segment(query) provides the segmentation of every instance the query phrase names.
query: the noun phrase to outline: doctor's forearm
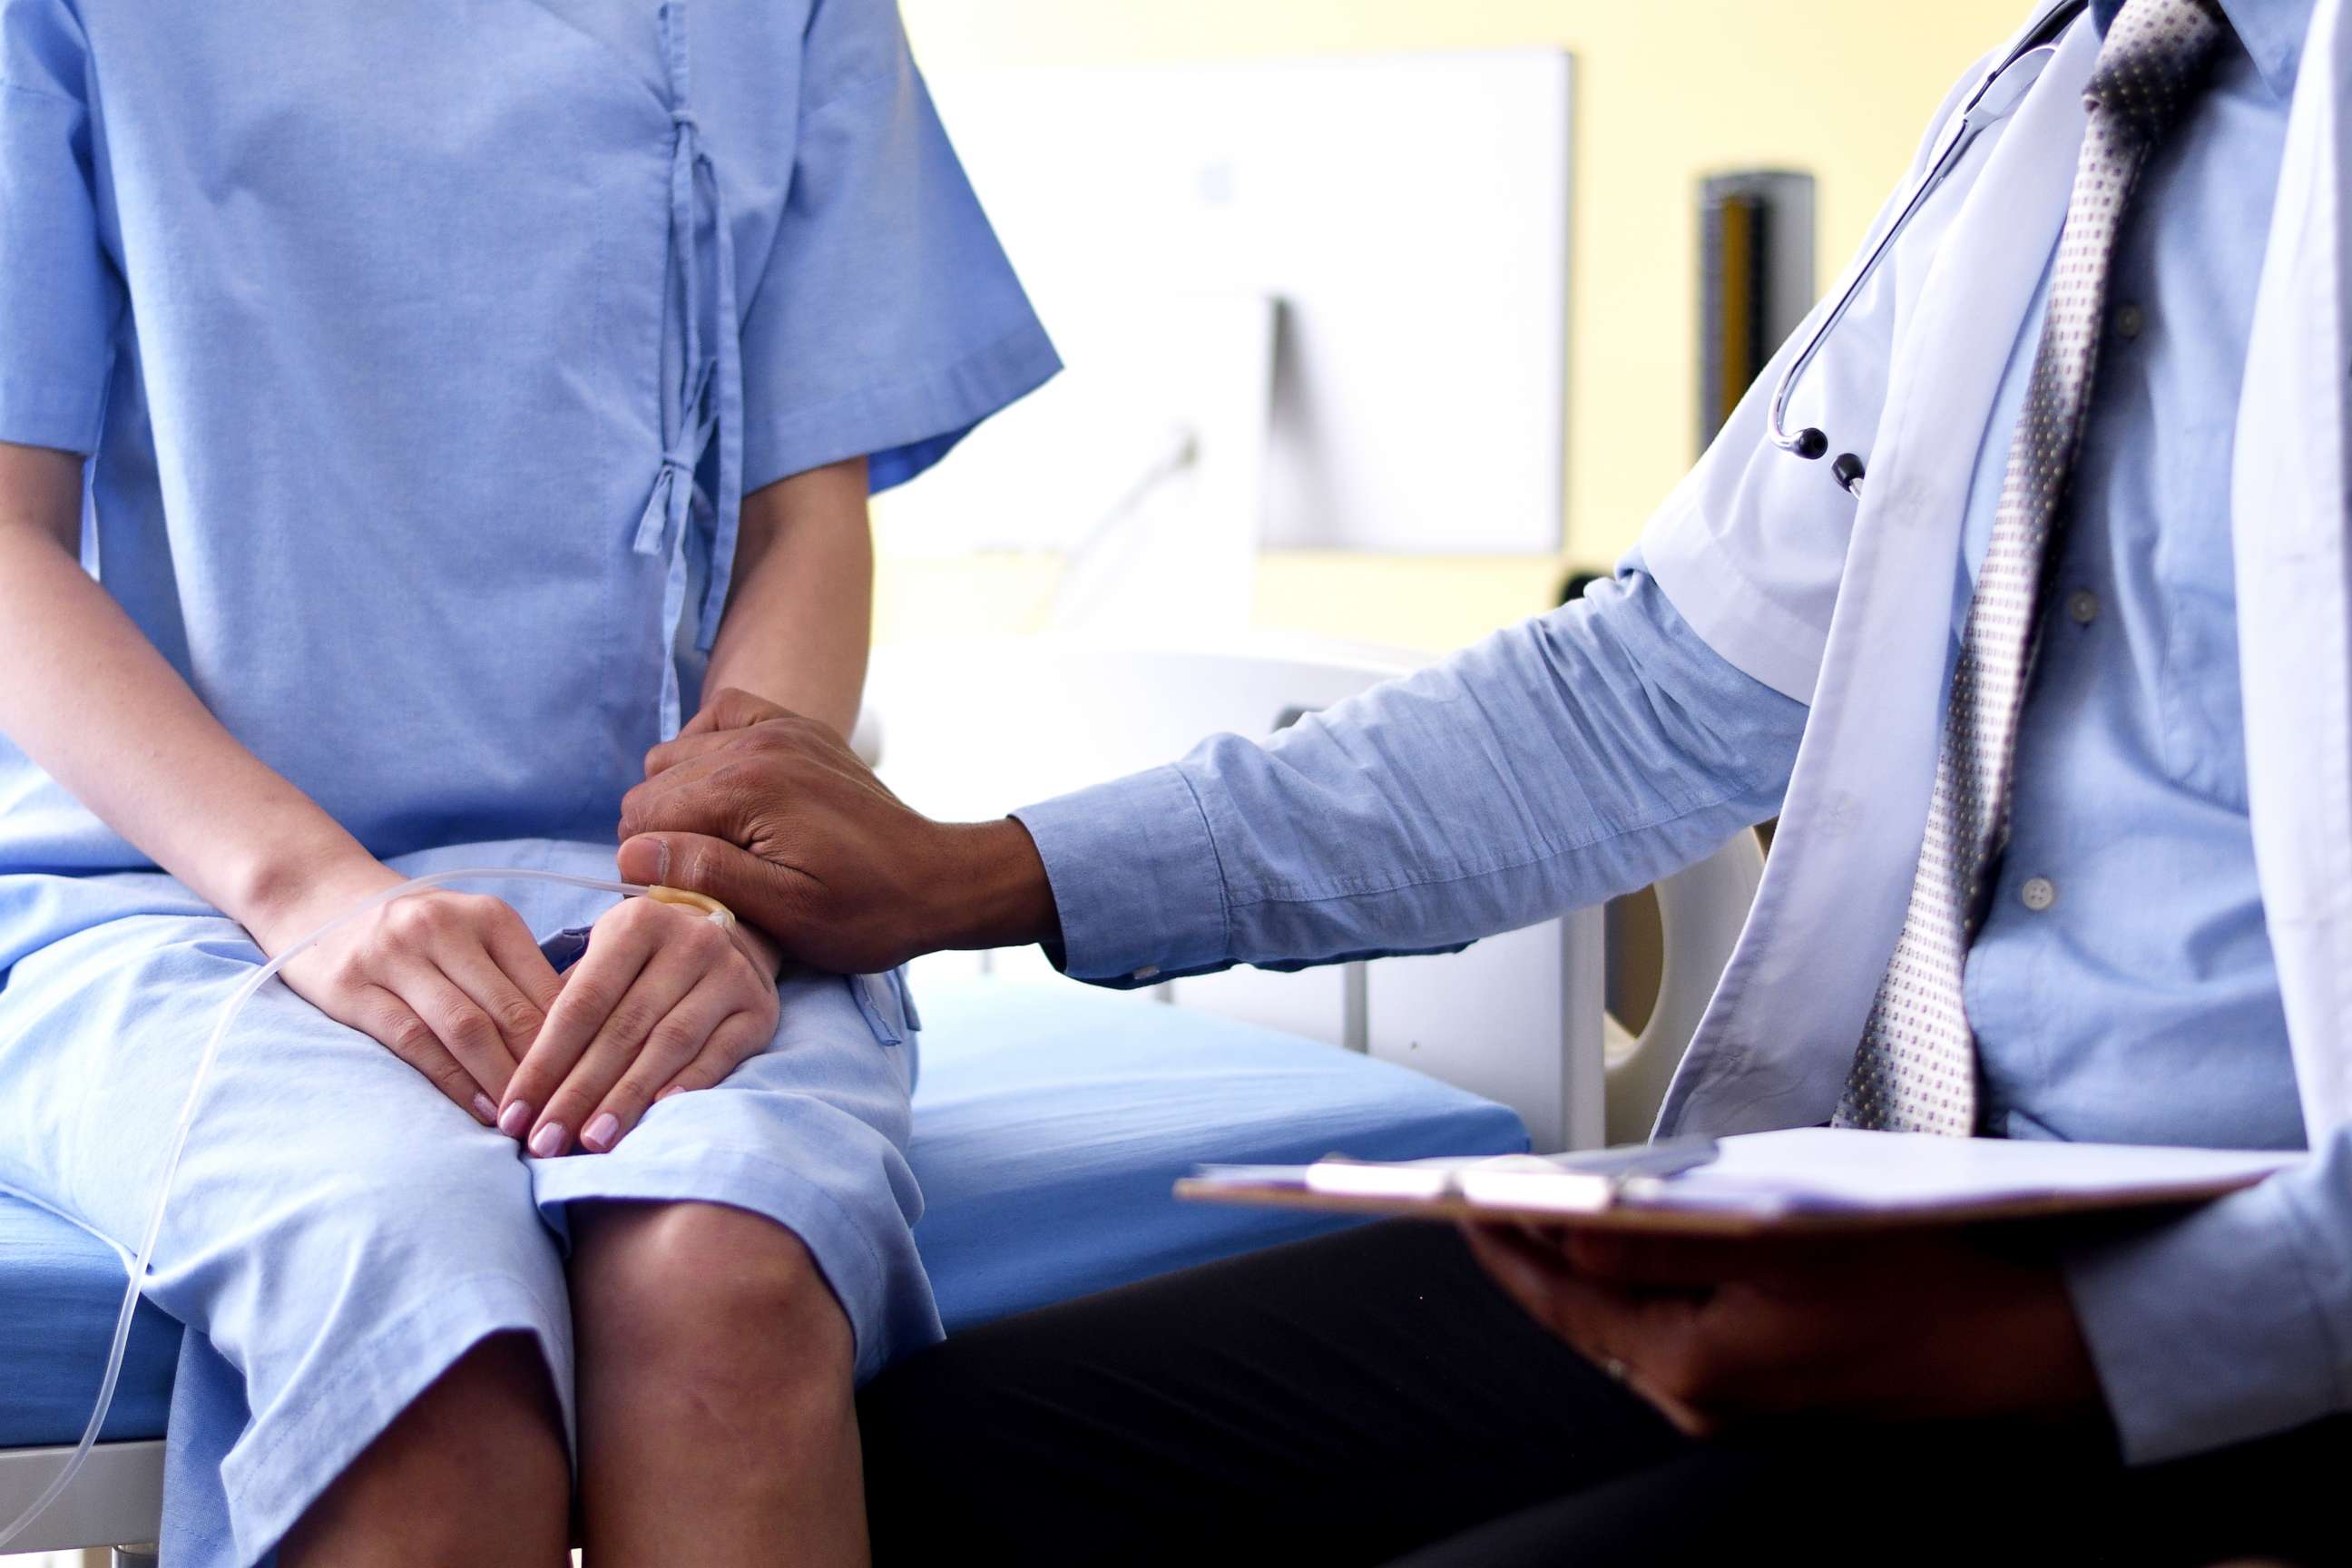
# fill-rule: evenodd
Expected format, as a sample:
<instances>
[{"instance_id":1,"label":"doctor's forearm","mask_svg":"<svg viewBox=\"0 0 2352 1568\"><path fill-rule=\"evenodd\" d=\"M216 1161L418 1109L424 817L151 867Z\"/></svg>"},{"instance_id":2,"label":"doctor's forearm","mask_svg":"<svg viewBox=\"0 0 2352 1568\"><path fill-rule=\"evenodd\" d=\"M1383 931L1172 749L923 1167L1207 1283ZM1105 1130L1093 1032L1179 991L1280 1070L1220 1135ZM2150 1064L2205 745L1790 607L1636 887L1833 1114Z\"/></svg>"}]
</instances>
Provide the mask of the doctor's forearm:
<instances>
[{"instance_id":1,"label":"doctor's forearm","mask_svg":"<svg viewBox=\"0 0 2352 1568\"><path fill-rule=\"evenodd\" d=\"M862 458L807 472L765 487L744 499L734 580L704 686L709 695L732 687L755 693L849 735L858 715L870 643L873 565L866 465Z\"/></svg>"},{"instance_id":2,"label":"doctor's forearm","mask_svg":"<svg viewBox=\"0 0 2352 1568\"><path fill-rule=\"evenodd\" d=\"M71 455L0 445L0 623L11 630L0 643L0 730L117 833L264 941L275 919L321 877L362 880L381 868L355 840L295 786L258 760L228 732L112 599L79 564L82 462Z\"/></svg>"},{"instance_id":3,"label":"doctor's forearm","mask_svg":"<svg viewBox=\"0 0 2352 1568\"><path fill-rule=\"evenodd\" d=\"M1056 940L1068 973L1106 984L1131 984L1241 963L1308 963L1456 945L1612 897L1696 859L1774 808L1787 782L1805 710L1716 656L1636 569L1590 603L1508 629L1437 668L1380 688L1264 742L1220 735L1180 762L1019 810L1010 823L941 826L912 813L849 756L837 733L740 690L716 694L695 732L656 749L623 810L624 874L704 890L744 910L803 957L832 966L884 967L933 949Z\"/></svg>"},{"instance_id":4,"label":"doctor's forearm","mask_svg":"<svg viewBox=\"0 0 2352 1568\"><path fill-rule=\"evenodd\" d=\"M1242 963L1308 963L1459 945L1640 887L1707 853L1738 828L1771 814L1788 777L1805 710L1734 669L1684 625L1662 592L1635 567L1581 604L1505 630L1445 662L1331 710L1266 742L1217 736L1178 764L1021 811L1052 879L1072 974L1113 984Z\"/></svg>"}]
</instances>

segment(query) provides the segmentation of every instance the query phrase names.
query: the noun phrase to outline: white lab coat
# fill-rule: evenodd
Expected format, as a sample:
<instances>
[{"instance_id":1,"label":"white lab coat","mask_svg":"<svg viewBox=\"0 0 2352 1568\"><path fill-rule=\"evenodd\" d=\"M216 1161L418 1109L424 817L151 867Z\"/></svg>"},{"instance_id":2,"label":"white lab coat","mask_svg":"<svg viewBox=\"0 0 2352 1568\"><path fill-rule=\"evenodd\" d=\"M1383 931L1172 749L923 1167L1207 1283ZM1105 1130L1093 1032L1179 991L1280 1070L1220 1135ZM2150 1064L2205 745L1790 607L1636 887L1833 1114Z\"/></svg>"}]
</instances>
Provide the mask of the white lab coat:
<instances>
[{"instance_id":1,"label":"white lab coat","mask_svg":"<svg viewBox=\"0 0 2352 1568\"><path fill-rule=\"evenodd\" d=\"M2085 119L2081 95L2100 42L2086 17L2077 22L2011 119L1979 142L1913 225L1806 377L1791 416L1870 463L1860 507L1836 489L1825 462L1803 462L1767 445L1764 415L1778 361L1644 533L1646 563L1681 614L1713 647L1759 679L1812 706L1769 864L1749 922L1660 1116L1660 1131L1728 1132L1816 1123L1831 1115L1900 925L1932 788L1961 548L1972 471L2005 365L2061 230ZM2252 835L2307 1131L2314 1144L2352 1116L2352 583L2347 577L2347 373L2352 373L2345 192L2352 43L2345 0L2319 0L2303 57L2241 398L2232 510ZM1937 119L1953 112L1996 54L1962 81Z\"/></svg>"}]
</instances>

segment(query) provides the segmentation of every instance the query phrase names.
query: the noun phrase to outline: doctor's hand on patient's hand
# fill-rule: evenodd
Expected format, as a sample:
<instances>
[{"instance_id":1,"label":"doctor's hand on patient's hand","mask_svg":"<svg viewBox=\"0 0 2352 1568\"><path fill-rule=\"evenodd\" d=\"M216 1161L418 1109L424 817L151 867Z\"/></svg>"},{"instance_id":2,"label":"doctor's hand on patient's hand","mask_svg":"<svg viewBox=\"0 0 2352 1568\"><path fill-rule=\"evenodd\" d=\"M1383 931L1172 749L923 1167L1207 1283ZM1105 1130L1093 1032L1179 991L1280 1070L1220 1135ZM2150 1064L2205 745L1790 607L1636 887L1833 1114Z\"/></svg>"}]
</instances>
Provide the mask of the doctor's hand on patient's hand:
<instances>
[{"instance_id":1,"label":"doctor's hand on patient's hand","mask_svg":"<svg viewBox=\"0 0 2352 1568\"><path fill-rule=\"evenodd\" d=\"M373 1037L478 1119L492 1124L518 1063L530 1048L562 984L520 916L509 905L493 897L436 890L404 896L343 927L287 965L280 975L289 986L336 1021ZM372 860L312 878L285 907L247 921L262 949L275 955L359 902L404 880L399 874Z\"/></svg>"},{"instance_id":2,"label":"doctor's hand on patient's hand","mask_svg":"<svg viewBox=\"0 0 2352 1568\"><path fill-rule=\"evenodd\" d=\"M511 1079L497 1124L539 1157L554 1157L578 1147L594 1154L609 1151L635 1126L655 1100L672 1093L713 1087L772 1040L779 1021L778 956L763 937L739 925L730 931L698 910L632 897L608 910L592 928L586 952L562 978L561 994Z\"/></svg>"},{"instance_id":3,"label":"doctor's hand on patient's hand","mask_svg":"<svg viewBox=\"0 0 2352 1568\"><path fill-rule=\"evenodd\" d=\"M712 896L770 935L796 961L839 973L874 973L942 948L987 948L1052 940L1059 927L1044 867L1025 829L1010 818L982 824L936 823L901 804L831 729L742 691L716 696L681 736L648 754L648 778L625 798L620 870L631 881L664 883Z\"/></svg>"},{"instance_id":4,"label":"doctor's hand on patient's hand","mask_svg":"<svg viewBox=\"0 0 2352 1568\"><path fill-rule=\"evenodd\" d=\"M1478 1225L1464 1227L1475 1255L1496 1282L1528 1311L1695 1436L1778 1415L1819 1412L1885 1421L2011 1415L2096 1421L2104 1409L2092 1363L2056 1267L2002 1257L1961 1237L1806 1242L1683 1240Z\"/></svg>"}]
</instances>

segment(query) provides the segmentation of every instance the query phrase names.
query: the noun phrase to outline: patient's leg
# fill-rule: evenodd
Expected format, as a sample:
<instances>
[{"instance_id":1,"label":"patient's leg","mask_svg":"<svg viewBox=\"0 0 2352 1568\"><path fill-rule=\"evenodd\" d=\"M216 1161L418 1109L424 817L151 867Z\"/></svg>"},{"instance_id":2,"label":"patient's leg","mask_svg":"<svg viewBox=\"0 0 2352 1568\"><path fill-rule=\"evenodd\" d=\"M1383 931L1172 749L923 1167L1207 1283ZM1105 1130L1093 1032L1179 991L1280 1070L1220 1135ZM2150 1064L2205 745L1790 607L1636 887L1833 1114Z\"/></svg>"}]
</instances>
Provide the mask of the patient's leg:
<instances>
[{"instance_id":1,"label":"patient's leg","mask_svg":"<svg viewBox=\"0 0 2352 1568\"><path fill-rule=\"evenodd\" d=\"M600 1568L643 1564L859 1564L867 1557L853 1385L855 1342L849 1323L808 1252L788 1229L746 1211L709 1204L604 1203L573 1205L571 1284L576 1329L581 1506L586 1558Z\"/></svg>"},{"instance_id":2,"label":"patient's leg","mask_svg":"<svg viewBox=\"0 0 2352 1568\"><path fill-rule=\"evenodd\" d=\"M500 1568L552 1568L564 1560L568 1538L569 1473L557 1407L538 1345L528 1335L501 1334L488 1340L456 1363L380 1435L305 1513L278 1548L282 1568L404 1568L416 1563L497 1565Z\"/></svg>"}]
</instances>

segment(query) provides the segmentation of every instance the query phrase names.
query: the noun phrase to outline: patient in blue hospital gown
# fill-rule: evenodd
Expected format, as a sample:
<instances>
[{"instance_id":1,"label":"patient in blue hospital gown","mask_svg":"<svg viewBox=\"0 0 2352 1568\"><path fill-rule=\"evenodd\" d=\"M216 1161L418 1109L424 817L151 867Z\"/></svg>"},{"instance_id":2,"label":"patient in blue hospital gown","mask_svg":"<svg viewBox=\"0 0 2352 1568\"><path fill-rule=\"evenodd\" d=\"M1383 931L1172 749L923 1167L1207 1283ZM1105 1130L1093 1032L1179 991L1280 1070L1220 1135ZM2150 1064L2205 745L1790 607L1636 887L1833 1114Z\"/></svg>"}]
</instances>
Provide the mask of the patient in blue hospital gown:
<instances>
[{"instance_id":1,"label":"patient in blue hospital gown","mask_svg":"<svg viewBox=\"0 0 2352 1568\"><path fill-rule=\"evenodd\" d=\"M651 746L689 726L707 688L751 687L841 727L856 715L867 603L866 494L913 477L1056 364L932 111L890 1L414 0L390 5L0 0L0 1184L134 1249L204 1038L241 976L347 906L410 875L469 865L610 875L616 808ZM209 1083L145 1290L188 1328L172 1421L163 1553L174 1564L558 1562L575 1527L598 1562L856 1561L863 1552L851 1385L940 1331L909 1230L921 1201L904 1160L917 1024L898 976L821 976L686 910L549 886L487 885L404 898L335 936L255 997Z\"/></svg>"}]
</instances>

